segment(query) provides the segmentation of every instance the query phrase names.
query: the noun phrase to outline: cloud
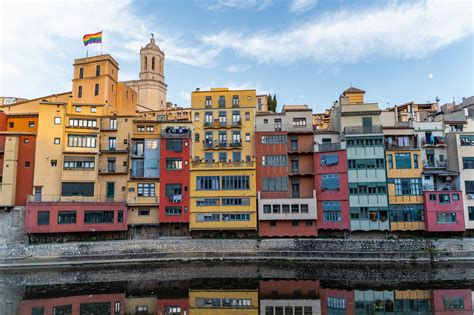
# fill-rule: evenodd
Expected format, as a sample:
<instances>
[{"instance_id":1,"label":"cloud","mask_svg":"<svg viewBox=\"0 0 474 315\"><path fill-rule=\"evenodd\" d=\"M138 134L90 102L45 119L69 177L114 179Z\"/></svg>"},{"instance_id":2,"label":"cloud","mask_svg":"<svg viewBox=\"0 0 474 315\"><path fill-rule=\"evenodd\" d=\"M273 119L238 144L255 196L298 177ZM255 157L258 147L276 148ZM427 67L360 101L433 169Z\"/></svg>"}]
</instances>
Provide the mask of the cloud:
<instances>
[{"instance_id":1,"label":"cloud","mask_svg":"<svg viewBox=\"0 0 474 315\"><path fill-rule=\"evenodd\" d=\"M319 0L293 0L291 4L290 5L290 9L289 7L290 12L295 13L302 13L312 9L314 7L315 7L318 1Z\"/></svg>"},{"instance_id":2,"label":"cloud","mask_svg":"<svg viewBox=\"0 0 474 315\"><path fill-rule=\"evenodd\" d=\"M59 0L43 1L8 0L0 3L1 18L0 81L0 95L7 95L30 98L71 90L72 67L71 62L76 58L85 57L86 51L82 43L82 35L103 30L103 45L95 44L87 47L89 56L102 52L111 54L121 65L120 80L138 78L139 49L147 43L151 32L155 33L157 43L166 54L167 61L174 61L195 66L209 66L222 49L210 47L200 42L192 46L183 40L181 34L162 34L154 30L162 28L151 18L137 15L131 0L101 0L97 1L85 0L57 1Z\"/></svg>"},{"instance_id":3,"label":"cloud","mask_svg":"<svg viewBox=\"0 0 474 315\"><path fill-rule=\"evenodd\" d=\"M208 10L213 11L238 10L263 10L272 5L273 0L201 0L199 2L202 7Z\"/></svg>"},{"instance_id":4,"label":"cloud","mask_svg":"<svg viewBox=\"0 0 474 315\"><path fill-rule=\"evenodd\" d=\"M428 0L401 4L392 2L388 5L356 10L343 10L330 13L301 24L290 26L288 30L280 32L265 31L246 33L235 32L228 30L202 37L203 42L220 49L232 49L240 55L247 56L264 63L278 62L290 63L302 59L325 63L344 62L348 63L376 56L408 59L419 58L449 45L473 33L472 14L472 5L470 1L462 0L448 2L441 0Z\"/></svg>"},{"instance_id":5,"label":"cloud","mask_svg":"<svg viewBox=\"0 0 474 315\"><path fill-rule=\"evenodd\" d=\"M232 65L226 68L227 73L228 72L231 72L236 73L243 72L247 71L250 67L248 66L236 65Z\"/></svg>"}]
</instances>

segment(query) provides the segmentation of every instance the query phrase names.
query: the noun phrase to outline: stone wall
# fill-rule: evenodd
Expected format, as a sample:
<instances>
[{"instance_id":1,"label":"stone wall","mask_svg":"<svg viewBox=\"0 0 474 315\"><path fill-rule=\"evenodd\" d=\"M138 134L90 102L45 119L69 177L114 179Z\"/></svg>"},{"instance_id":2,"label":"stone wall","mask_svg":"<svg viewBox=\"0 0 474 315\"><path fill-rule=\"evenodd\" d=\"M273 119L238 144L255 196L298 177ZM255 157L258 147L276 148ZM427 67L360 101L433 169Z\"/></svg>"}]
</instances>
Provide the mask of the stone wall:
<instances>
[{"instance_id":1,"label":"stone wall","mask_svg":"<svg viewBox=\"0 0 474 315\"><path fill-rule=\"evenodd\" d=\"M6 212L0 212L0 246L5 245L17 243L26 243L27 239L26 235L24 232L24 221L25 211L24 207L16 207L10 211Z\"/></svg>"}]
</instances>

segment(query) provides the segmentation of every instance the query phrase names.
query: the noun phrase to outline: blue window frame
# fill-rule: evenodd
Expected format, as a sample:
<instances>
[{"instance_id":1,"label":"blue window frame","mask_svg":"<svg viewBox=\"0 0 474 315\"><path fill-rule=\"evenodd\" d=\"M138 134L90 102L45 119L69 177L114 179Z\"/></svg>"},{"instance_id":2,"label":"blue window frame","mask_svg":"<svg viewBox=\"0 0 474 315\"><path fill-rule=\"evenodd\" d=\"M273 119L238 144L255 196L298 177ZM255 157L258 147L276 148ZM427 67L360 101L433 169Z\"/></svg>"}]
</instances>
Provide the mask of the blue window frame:
<instances>
[{"instance_id":1,"label":"blue window frame","mask_svg":"<svg viewBox=\"0 0 474 315\"><path fill-rule=\"evenodd\" d=\"M220 177L218 176L197 176L196 179L196 190L219 190L220 188Z\"/></svg>"},{"instance_id":2,"label":"blue window frame","mask_svg":"<svg viewBox=\"0 0 474 315\"><path fill-rule=\"evenodd\" d=\"M232 152L232 161L236 162L240 162L242 157L241 156L241 152Z\"/></svg>"},{"instance_id":3,"label":"blue window frame","mask_svg":"<svg viewBox=\"0 0 474 315\"><path fill-rule=\"evenodd\" d=\"M323 204L323 220L326 222L336 222L341 221L341 206L340 201L324 201Z\"/></svg>"},{"instance_id":4,"label":"blue window frame","mask_svg":"<svg viewBox=\"0 0 474 315\"><path fill-rule=\"evenodd\" d=\"M395 156L396 164L396 168L399 169L411 169L411 154L409 153L396 153Z\"/></svg>"},{"instance_id":5,"label":"blue window frame","mask_svg":"<svg viewBox=\"0 0 474 315\"><path fill-rule=\"evenodd\" d=\"M339 180L339 174L325 174L323 175L322 176L322 189L325 190L335 190L339 189L340 185Z\"/></svg>"},{"instance_id":6,"label":"blue window frame","mask_svg":"<svg viewBox=\"0 0 474 315\"><path fill-rule=\"evenodd\" d=\"M338 163L338 155L336 154L323 154L325 155L321 155L321 157L320 164L323 165L328 165L326 166L333 165L337 165Z\"/></svg>"}]
</instances>

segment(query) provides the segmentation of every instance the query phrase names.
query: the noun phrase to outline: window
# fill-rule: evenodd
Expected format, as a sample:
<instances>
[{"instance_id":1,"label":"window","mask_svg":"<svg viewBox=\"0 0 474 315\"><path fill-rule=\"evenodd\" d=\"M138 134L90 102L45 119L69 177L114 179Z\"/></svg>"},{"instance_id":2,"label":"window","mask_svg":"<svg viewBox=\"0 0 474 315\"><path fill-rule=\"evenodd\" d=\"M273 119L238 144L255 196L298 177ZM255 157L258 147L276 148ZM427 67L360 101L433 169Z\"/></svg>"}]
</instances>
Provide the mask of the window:
<instances>
[{"instance_id":1,"label":"window","mask_svg":"<svg viewBox=\"0 0 474 315\"><path fill-rule=\"evenodd\" d=\"M263 191L288 191L288 178L286 177L263 177Z\"/></svg>"},{"instance_id":2,"label":"window","mask_svg":"<svg viewBox=\"0 0 474 315\"><path fill-rule=\"evenodd\" d=\"M262 156L262 165L265 166L287 166L287 155L266 155Z\"/></svg>"},{"instance_id":3,"label":"window","mask_svg":"<svg viewBox=\"0 0 474 315\"><path fill-rule=\"evenodd\" d=\"M72 182L63 182L62 185L62 196L93 196L94 194L94 183Z\"/></svg>"},{"instance_id":4,"label":"window","mask_svg":"<svg viewBox=\"0 0 474 315\"><path fill-rule=\"evenodd\" d=\"M466 169L474 169L474 157L465 157L461 158L463 159L463 168Z\"/></svg>"},{"instance_id":5,"label":"window","mask_svg":"<svg viewBox=\"0 0 474 315\"><path fill-rule=\"evenodd\" d=\"M99 95L99 84L95 84L95 86L94 95L97 96Z\"/></svg>"},{"instance_id":6,"label":"window","mask_svg":"<svg viewBox=\"0 0 474 315\"><path fill-rule=\"evenodd\" d=\"M199 112L195 112L194 115L194 121L198 122L200 120L199 117Z\"/></svg>"},{"instance_id":7,"label":"window","mask_svg":"<svg viewBox=\"0 0 474 315\"><path fill-rule=\"evenodd\" d=\"M58 306L54 306L52 309L52 314L72 314L72 305L62 305Z\"/></svg>"},{"instance_id":8,"label":"window","mask_svg":"<svg viewBox=\"0 0 474 315\"><path fill-rule=\"evenodd\" d=\"M339 174L325 174L323 175L322 176L322 185L321 185L323 190L338 190L340 186L339 183Z\"/></svg>"},{"instance_id":9,"label":"window","mask_svg":"<svg viewBox=\"0 0 474 315\"><path fill-rule=\"evenodd\" d=\"M309 213L309 209L307 204L301 204L300 207L300 212L303 213Z\"/></svg>"},{"instance_id":10,"label":"window","mask_svg":"<svg viewBox=\"0 0 474 315\"><path fill-rule=\"evenodd\" d=\"M362 123L363 127L371 127L372 125L372 117L362 117Z\"/></svg>"},{"instance_id":11,"label":"window","mask_svg":"<svg viewBox=\"0 0 474 315\"><path fill-rule=\"evenodd\" d=\"M438 195L439 201L439 203L444 204L449 204L450 202L450 195L448 194L440 194Z\"/></svg>"},{"instance_id":12,"label":"window","mask_svg":"<svg viewBox=\"0 0 474 315\"><path fill-rule=\"evenodd\" d=\"M58 224L75 224L76 222L76 211L59 211L58 214Z\"/></svg>"},{"instance_id":13,"label":"window","mask_svg":"<svg viewBox=\"0 0 474 315\"><path fill-rule=\"evenodd\" d=\"M96 146L96 136L86 135L70 135L72 134L68 135L68 146L71 147L84 147L95 148Z\"/></svg>"},{"instance_id":14,"label":"window","mask_svg":"<svg viewBox=\"0 0 474 315\"><path fill-rule=\"evenodd\" d=\"M417 178L405 178L401 179L397 177L394 181L395 185L395 195L421 195L422 189L421 183L421 179Z\"/></svg>"},{"instance_id":15,"label":"window","mask_svg":"<svg viewBox=\"0 0 474 315\"><path fill-rule=\"evenodd\" d=\"M425 221L424 216L424 206L417 204L394 204L390 206L390 221L395 222L416 222Z\"/></svg>"},{"instance_id":16,"label":"window","mask_svg":"<svg viewBox=\"0 0 474 315\"><path fill-rule=\"evenodd\" d=\"M69 126L72 127L77 127L92 128L96 128L97 126L97 120L93 119L84 119L70 118L69 121Z\"/></svg>"},{"instance_id":17,"label":"window","mask_svg":"<svg viewBox=\"0 0 474 315\"><path fill-rule=\"evenodd\" d=\"M263 208L263 212L264 214L268 214L271 213L271 205L264 205Z\"/></svg>"},{"instance_id":18,"label":"window","mask_svg":"<svg viewBox=\"0 0 474 315\"><path fill-rule=\"evenodd\" d=\"M78 112L82 112L82 107L80 106L75 106L75 111Z\"/></svg>"},{"instance_id":19,"label":"window","mask_svg":"<svg viewBox=\"0 0 474 315\"><path fill-rule=\"evenodd\" d=\"M232 161L236 162L241 161L242 158L241 153L242 152L237 151L239 152L232 152Z\"/></svg>"},{"instance_id":20,"label":"window","mask_svg":"<svg viewBox=\"0 0 474 315\"><path fill-rule=\"evenodd\" d=\"M474 221L474 206L469 206L468 209L468 217L469 221Z\"/></svg>"},{"instance_id":21,"label":"window","mask_svg":"<svg viewBox=\"0 0 474 315\"><path fill-rule=\"evenodd\" d=\"M13 128L14 126L14 122L9 122L9 128Z\"/></svg>"},{"instance_id":22,"label":"window","mask_svg":"<svg viewBox=\"0 0 474 315\"><path fill-rule=\"evenodd\" d=\"M207 107L211 107L212 105L212 97L210 96L206 96L205 102L205 106Z\"/></svg>"},{"instance_id":23,"label":"window","mask_svg":"<svg viewBox=\"0 0 474 315\"><path fill-rule=\"evenodd\" d=\"M245 112L245 119L246 121L250 121L250 112Z\"/></svg>"},{"instance_id":24,"label":"window","mask_svg":"<svg viewBox=\"0 0 474 315\"><path fill-rule=\"evenodd\" d=\"M174 203L178 203L182 201L182 185L180 184L165 184L165 195Z\"/></svg>"},{"instance_id":25,"label":"window","mask_svg":"<svg viewBox=\"0 0 474 315\"><path fill-rule=\"evenodd\" d=\"M465 181L465 188L466 194L474 194L474 181Z\"/></svg>"},{"instance_id":26,"label":"window","mask_svg":"<svg viewBox=\"0 0 474 315\"><path fill-rule=\"evenodd\" d=\"M29 128L34 128L35 126L35 122L33 121L29 121L28 124Z\"/></svg>"},{"instance_id":27,"label":"window","mask_svg":"<svg viewBox=\"0 0 474 315\"><path fill-rule=\"evenodd\" d=\"M82 98L82 86L78 86L78 98Z\"/></svg>"},{"instance_id":28,"label":"window","mask_svg":"<svg viewBox=\"0 0 474 315\"><path fill-rule=\"evenodd\" d=\"M220 199L218 198L198 198L196 201L196 206L216 206L220 205Z\"/></svg>"},{"instance_id":29,"label":"window","mask_svg":"<svg viewBox=\"0 0 474 315\"><path fill-rule=\"evenodd\" d=\"M286 144L287 142L287 137L284 135L266 135L261 137L261 143L264 144Z\"/></svg>"},{"instance_id":30,"label":"window","mask_svg":"<svg viewBox=\"0 0 474 315\"><path fill-rule=\"evenodd\" d=\"M219 96L219 107L225 107L225 96Z\"/></svg>"},{"instance_id":31,"label":"window","mask_svg":"<svg viewBox=\"0 0 474 315\"><path fill-rule=\"evenodd\" d=\"M154 126L148 126L150 125L146 126L146 132L153 132L154 130Z\"/></svg>"},{"instance_id":32,"label":"window","mask_svg":"<svg viewBox=\"0 0 474 315\"><path fill-rule=\"evenodd\" d=\"M443 308L446 310L464 310L464 298L462 297L445 297L447 298L443 298Z\"/></svg>"},{"instance_id":33,"label":"window","mask_svg":"<svg viewBox=\"0 0 474 315\"><path fill-rule=\"evenodd\" d=\"M178 215L178 216L182 214L182 207L165 207L165 215L174 216Z\"/></svg>"},{"instance_id":34,"label":"window","mask_svg":"<svg viewBox=\"0 0 474 315\"><path fill-rule=\"evenodd\" d=\"M414 168L417 169L419 168L419 156L418 154L414 154Z\"/></svg>"},{"instance_id":35,"label":"window","mask_svg":"<svg viewBox=\"0 0 474 315\"><path fill-rule=\"evenodd\" d=\"M432 201L436 201L436 194L429 194L429 200Z\"/></svg>"},{"instance_id":36,"label":"window","mask_svg":"<svg viewBox=\"0 0 474 315\"><path fill-rule=\"evenodd\" d=\"M311 220L306 220L306 226L313 226L313 221ZM307 309L308 308L305 308L305 312ZM312 314L312 312L308 313L311 314Z\"/></svg>"},{"instance_id":37,"label":"window","mask_svg":"<svg viewBox=\"0 0 474 315\"><path fill-rule=\"evenodd\" d=\"M152 139L147 139L145 145L146 143L146 149L149 150L156 150L158 147L158 140Z\"/></svg>"},{"instance_id":38,"label":"window","mask_svg":"<svg viewBox=\"0 0 474 315\"><path fill-rule=\"evenodd\" d=\"M222 198L222 205L225 206L235 206L246 205L250 205L250 198Z\"/></svg>"},{"instance_id":39,"label":"window","mask_svg":"<svg viewBox=\"0 0 474 315\"><path fill-rule=\"evenodd\" d=\"M233 95L232 100L232 106L234 107L238 107L239 105L239 96L237 95Z\"/></svg>"},{"instance_id":40,"label":"window","mask_svg":"<svg viewBox=\"0 0 474 315\"><path fill-rule=\"evenodd\" d=\"M25 162L24 166L28 168L32 165L31 164L30 161L25 161Z\"/></svg>"},{"instance_id":41,"label":"window","mask_svg":"<svg viewBox=\"0 0 474 315\"><path fill-rule=\"evenodd\" d=\"M411 158L410 153L396 153L395 156L396 164L396 168L399 169L410 169L411 167Z\"/></svg>"},{"instance_id":42,"label":"window","mask_svg":"<svg viewBox=\"0 0 474 315\"><path fill-rule=\"evenodd\" d=\"M83 67L82 69L81 67L79 70L79 79L83 79L84 71Z\"/></svg>"},{"instance_id":43,"label":"window","mask_svg":"<svg viewBox=\"0 0 474 315\"><path fill-rule=\"evenodd\" d=\"M295 220L292 221L292 226L294 227L298 227L299 225L299 221Z\"/></svg>"},{"instance_id":44,"label":"window","mask_svg":"<svg viewBox=\"0 0 474 315\"><path fill-rule=\"evenodd\" d=\"M94 157L72 156L64 156L64 169L67 170L91 170L95 168L95 159Z\"/></svg>"},{"instance_id":45,"label":"window","mask_svg":"<svg viewBox=\"0 0 474 315\"><path fill-rule=\"evenodd\" d=\"M227 152L220 152L218 153L219 161L220 162L226 162L227 160Z\"/></svg>"},{"instance_id":46,"label":"window","mask_svg":"<svg viewBox=\"0 0 474 315\"><path fill-rule=\"evenodd\" d=\"M321 157L320 164L323 165L329 166L330 165L337 165L338 163L338 155L336 154L322 154Z\"/></svg>"},{"instance_id":47,"label":"window","mask_svg":"<svg viewBox=\"0 0 474 315\"><path fill-rule=\"evenodd\" d=\"M84 223L94 224L97 223L113 223L114 221L114 211L108 210L104 211L85 211L84 214Z\"/></svg>"},{"instance_id":48,"label":"window","mask_svg":"<svg viewBox=\"0 0 474 315\"><path fill-rule=\"evenodd\" d=\"M91 113L96 113L97 111L97 107L93 106L90 108Z\"/></svg>"},{"instance_id":49,"label":"window","mask_svg":"<svg viewBox=\"0 0 474 315\"><path fill-rule=\"evenodd\" d=\"M219 190L220 188L220 177L218 176L197 176L196 179L196 190Z\"/></svg>"},{"instance_id":50,"label":"window","mask_svg":"<svg viewBox=\"0 0 474 315\"><path fill-rule=\"evenodd\" d=\"M281 209L280 205L278 204L273 204L272 207L273 212L272 210L272 212L277 214L280 213Z\"/></svg>"},{"instance_id":51,"label":"window","mask_svg":"<svg viewBox=\"0 0 474 315\"><path fill-rule=\"evenodd\" d=\"M270 226L272 227L276 227L277 226L277 222L273 220L269 222Z\"/></svg>"},{"instance_id":52,"label":"window","mask_svg":"<svg viewBox=\"0 0 474 315\"><path fill-rule=\"evenodd\" d=\"M57 160L51 160L51 167L56 167L57 165Z\"/></svg>"},{"instance_id":53,"label":"window","mask_svg":"<svg viewBox=\"0 0 474 315\"><path fill-rule=\"evenodd\" d=\"M227 124L227 119L226 112L224 111L219 111L218 116L219 127L220 126L226 126Z\"/></svg>"},{"instance_id":54,"label":"window","mask_svg":"<svg viewBox=\"0 0 474 315\"><path fill-rule=\"evenodd\" d=\"M456 213L436 213L436 222L440 224L455 224L456 222Z\"/></svg>"},{"instance_id":55,"label":"window","mask_svg":"<svg viewBox=\"0 0 474 315\"><path fill-rule=\"evenodd\" d=\"M209 213L207 214L196 214L196 222L207 222L220 221L220 214L213 213Z\"/></svg>"},{"instance_id":56,"label":"window","mask_svg":"<svg viewBox=\"0 0 474 315\"><path fill-rule=\"evenodd\" d=\"M246 142L250 142L251 141L250 137L250 133L246 133L245 136Z\"/></svg>"},{"instance_id":57,"label":"window","mask_svg":"<svg viewBox=\"0 0 474 315\"><path fill-rule=\"evenodd\" d=\"M474 135L462 135L461 137L460 135L460 140L461 146L474 146Z\"/></svg>"},{"instance_id":58,"label":"window","mask_svg":"<svg viewBox=\"0 0 474 315\"><path fill-rule=\"evenodd\" d=\"M37 221L37 225L49 225L50 219L50 212L48 211L38 211Z\"/></svg>"},{"instance_id":59,"label":"window","mask_svg":"<svg viewBox=\"0 0 474 315\"><path fill-rule=\"evenodd\" d=\"M143 125L137 125L137 132L145 132L145 126Z\"/></svg>"},{"instance_id":60,"label":"window","mask_svg":"<svg viewBox=\"0 0 474 315\"><path fill-rule=\"evenodd\" d=\"M222 176L222 190L245 190L250 189L250 177L248 176Z\"/></svg>"},{"instance_id":61,"label":"window","mask_svg":"<svg viewBox=\"0 0 474 315\"><path fill-rule=\"evenodd\" d=\"M222 221L250 221L250 214L248 213L237 213L233 214L222 214ZM227 305L225 305L226 301L228 303L230 303L225 300L223 302L224 306L231 306L231 304Z\"/></svg>"},{"instance_id":62,"label":"window","mask_svg":"<svg viewBox=\"0 0 474 315\"><path fill-rule=\"evenodd\" d=\"M57 125L61 124L61 117L54 117L54 124Z\"/></svg>"},{"instance_id":63,"label":"window","mask_svg":"<svg viewBox=\"0 0 474 315\"><path fill-rule=\"evenodd\" d=\"M293 118L293 126L306 126L306 118Z\"/></svg>"},{"instance_id":64,"label":"window","mask_svg":"<svg viewBox=\"0 0 474 315\"><path fill-rule=\"evenodd\" d=\"M336 222L341 221L341 206L340 201L324 201L323 204L323 221L326 222Z\"/></svg>"},{"instance_id":65,"label":"window","mask_svg":"<svg viewBox=\"0 0 474 315\"><path fill-rule=\"evenodd\" d=\"M23 141L24 144L29 144L29 138L24 138Z\"/></svg>"},{"instance_id":66,"label":"window","mask_svg":"<svg viewBox=\"0 0 474 315\"><path fill-rule=\"evenodd\" d=\"M182 140L180 139L166 139L166 149L167 151L182 152Z\"/></svg>"},{"instance_id":67,"label":"window","mask_svg":"<svg viewBox=\"0 0 474 315\"><path fill-rule=\"evenodd\" d=\"M138 210L138 216L149 216L150 214L150 209L148 208L142 208Z\"/></svg>"},{"instance_id":68,"label":"window","mask_svg":"<svg viewBox=\"0 0 474 315\"><path fill-rule=\"evenodd\" d=\"M115 137L109 137L108 142L108 149L111 150L116 150L116 146L117 142Z\"/></svg>"},{"instance_id":69,"label":"window","mask_svg":"<svg viewBox=\"0 0 474 315\"><path fill-rule=\"evenodd\" d=\"M268 124L268 119L264 119L263 122L264 124Z\"/></svg>"},{"instance_id":70,"label":"window","mask_svg":"<svg viewBox=\"0 0 474 315\"><path fill-rule=\"evenodd\" d=\"M137 187L137 195L140 197L151 197L155 196L155 184L153 183L139 183Z\"/></svg>"},{"instance_id":71,"label":"window","mask_svg":"<svg viewBox=\"0 0 474 315\"><path fill-rule=\"evenodd\" d=\"M382 159L349 159L348 162L348 168L351 169L375 169L373 168L380 169L384 169L384 160Z\"/></svg>"},{"instance_id":72,"label":"window","mask_svg":"<svg viewBox=\"0 0 474 315\"><path fill-rule=\"evenodd\" d=\"M178 158L167 158L166 161L166 169L169 170L181 170L182 168L182 159Z\"/></svg>"},{"instance_id":73,"label":"window","mask_svg":"<svg viewBox=\"0 0 474 315\"><path fill-rule=\"evenodd\" d=\"M297 204L292 204L291 207L291 213L299 213L299 205Z\"/></svg>"},{"instance_id":74,"label":"window","mask_svg":"<svg viewBox=\"0 0 474 315\"><path fill-rule=\"evenodd\" d=\"M96 76L99 76L100 74L100 65L97 65L96 68Z\"/></svg>"}]
</instances>

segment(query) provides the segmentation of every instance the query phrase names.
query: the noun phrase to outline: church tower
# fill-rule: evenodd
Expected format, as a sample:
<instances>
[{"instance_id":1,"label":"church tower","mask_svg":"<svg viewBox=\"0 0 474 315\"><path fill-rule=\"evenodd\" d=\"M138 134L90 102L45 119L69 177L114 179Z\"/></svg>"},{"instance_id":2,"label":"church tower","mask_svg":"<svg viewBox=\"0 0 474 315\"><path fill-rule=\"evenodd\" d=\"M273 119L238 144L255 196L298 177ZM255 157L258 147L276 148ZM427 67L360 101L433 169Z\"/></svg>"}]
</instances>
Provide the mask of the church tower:
<instances>
[{"instance_id":1,"label":"church tower","mask_svg":"<svg viewBox=\"0 0 474 315\"><path fill-rule=\"evenodd\" d=\"M166 101L167 85L164 81L164 68L165 54L156 43L153 33L148 44L140 49L140 67L139 80L126 81L125 83L137 92L138 96L138 111L151 111L162 110L166 108Z\"/></svg>"}]
</instances>

